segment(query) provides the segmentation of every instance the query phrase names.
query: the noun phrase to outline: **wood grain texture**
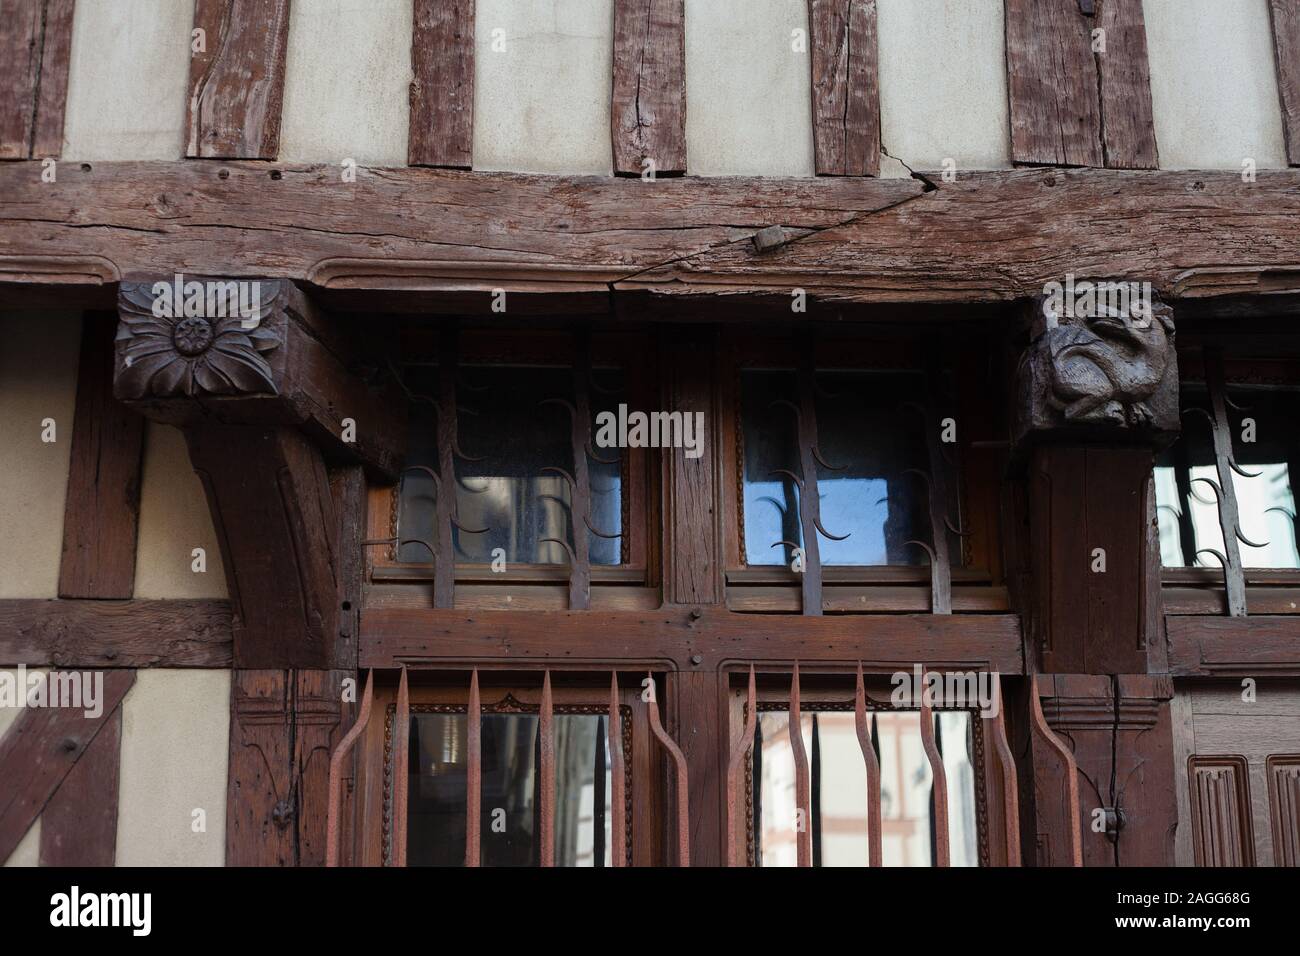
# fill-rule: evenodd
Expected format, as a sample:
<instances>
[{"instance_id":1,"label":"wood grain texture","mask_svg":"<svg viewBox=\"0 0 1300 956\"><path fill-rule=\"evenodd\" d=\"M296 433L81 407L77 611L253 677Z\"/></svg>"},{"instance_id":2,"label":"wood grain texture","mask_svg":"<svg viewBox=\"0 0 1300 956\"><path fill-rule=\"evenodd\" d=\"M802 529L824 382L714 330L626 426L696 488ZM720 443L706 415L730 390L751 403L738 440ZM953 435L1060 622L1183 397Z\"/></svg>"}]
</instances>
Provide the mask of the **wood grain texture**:
<instances>
[{"instance_id":1,"label":"wood grain texture","mask_svg":"<svg viewBox=\"0 0 1300 956\"><path fill-rule=\"evenodd\" d=\"M156 275L161 264L196 274L290 277L330 290L400 290L413 297L474 289L485 300L493 287L555 293L596 292L647 290L676 294L764 293L789 299L791 287L831 303L990 303L1029 297L1068 272L1152 282L1157 295L1206 297L1240 291L1249 277L1272 293L1300 287L1300 171L1263 171L1248 185L1233 171L1018 170L970 174L928 192L914 179L664 179L651 183L613 178L557 177L420 169L362 170L356 184L340 184L335 173L316 167L276 167L277 181L262 164L98 163L89 171L65 169L54 184L40 184L37 164L4 163L0 173L0 282L56 285L69 257L99 256L121 274ZM744 239L773 223L783 223L797 238L774 251L759 253ZM33 268L50 260L51 272Z\"/></svg>"},{"instance_id":2,"label":"wood grain texture","mask_svg":"<svg viewBox=\"0 0 1300 956\"><path fill-rule=\"evenodd\" d=\"M185 156L196 158L243 159L275 159L278 153L291 0L195 0L194 27L205 31L205 49L191 54L186 119L188 137Z\"/></svg>"},{"instance_id":3,"label":"wood grain texture","mask_svg":"<svg viewBox=\"0 0 1300 956\"><path fill-rule=\"evenodd\" d=\"M236 670L232 684L226 862L227 866L324 866L329 756L342 728L341 681L354 672L342 671L265 669L261 670Z\"/></svg>"},{"instance_id":4,"label":"wood grain texture","mask_svg":"<svg viewBox=\"0 0 1300 956\"><path fill-rule=\"evenodd\" d=\"M114 866L117 830L122 710L117 707L47 803L41 815L39 862L41 866L84 866L109 867Z\"/></svg>"},{"instance_id":5,"label":"wood grain texture","mask_svg":"<svg viewBox=\"0 0 1300 956\"><path fill-rule=\"evenodd\" d=\"M868 673L891 673L921 660L931 667L991 668L1006 674L1024 673L1019 622L1015 615L958 615L896 614L815 617L736 614L716 608L678 607L646 612L564 611L442 611L424 608L368 609L362 619L361 668L396 666L398 662L440 664L473 661L480 665L561 662L566 669L607 668L610 660L627 661L626 668L671 664L682 670L714 669L729 662L800 660L811 674L816 663L850 675L858 659Z\"/></svg>"},{"instance_id":6,"label":"wood grain texture","mask_svg":"<svg viewBox=\"0 0 1300 956\"><path fill-rule=\"evenodd\" d=\"M324 462L318 450L294 429L214 425L189 427L185 431L191 461L203 484L219 542L234 615L233 631L235 665L245 668L332 666L339 656L336 562L337 528Z\"/></svg>"},{"instance_id":7,"label":"wood grain texture","mask_svg":"<svg viewBox=\"0 0 1300 956\"><path fill-rule=\"evenodd\" d=\"M0 600L0 665L53 666L72 668L118 667L224 668L232 665L232 620L230 603L223 600L133 600L129 601L10 599Z\"/></svg>"},{"instance_id":8,"label":"wood grain texture","mask_svg":"<svg viewBox=\"0 0 1300 956\"><path fill-rule=\"evenodd\" d=\"M809 13L812 77L812 116L816 174L820 176L874 176L879 174L880 126L876 9L875 0L809 0Z\"/></svg>"},{"instance_id":9,"label":"wood grain texture","mask_svg":"<svg viewBox=\"0 0 1300 956\"><path fill-rule=\"evenodd\" d=\"M1300 166L1300 0L1269 0L1270 13L1274 44L1275 64L1288 162L1292 166Z\"/></svg>"},{"instance_id":10,"label":"wood grain texture","mask_svg":"<svg viewBox=\"0 0 1300 956\"><path fill-rule=\"evenodd\" d=\"M1090 22L1081 12L1077 0L1006 0L1006 52L1011 123L1012 159L1018 163L1049 165L1104 166L1101 142L1101 113L1095 61L1088 40Z\"/></svg>"},{"instance_id":11,"label":"wood grain texture","mask_svg":"<svg viewBox=\"0 0 1300 956\"><path fill-rule=\"evenodd\" d=\"M63 542L58 593L61 598L131 599L134 587L144 426L144 418L112 397L115 314L89 313L84 319L63 528Z\"/></svg>"},{"instance_id":12,"label":"wood grain texture","mask_svg":"<svg viewBox=\"0 0 1300 956\"><path fill-rule=\"evenodd\" d=\"M715 333L710 329L666 327L662 341L672 346L664 352L668 370L662 407L685 414L703 413L705 425L700 438L701 456L688 458L684 447L664 451L663 555L666 604L715 604L725 599L722 578L722 542L718 518L719 494L715 466L718 457L713 380Z\"/></svg>"},{"instance_id":13,"label":"wood grain texture","mask_svg":"<svg viewBox=\"0 0 1300 956\"><path fill-rule=\"evenodd\" d=\"M1104 30L1106 51L1095 53L1101 109L1101 139L1105 165L1110 168L1131 169L1155 169L1159 166L1150 87L1149 63L1142 0L1098 0L1095 27Z\"/></svg>"},{"instance_id":14,"label":"wood grain texture","mask_svg":"<svg viewBox=\"0 0 1300 956\"><path fill-rule=\"evenodd\" d=\"M409 94L408 164L412 165L467 169L472 167L474 78L475 0L414 0L411 60L414 72Z\"/></svg>"},{"instance_id":15,"label":"wood grain texture","mask_svg":"<svg viewBox=\"0 0 1300 956\"><path fill-rule=\"evenodd\" d=\"M1229 618L1220 611L1216 616L1167 616L1166 621L1170 673L1179 677L1229 677L1300 676L1300 616L1289 615L1267 616L1253 615L1243 618Z\"/></svg>"},{"instance_id":16,"label":"wood grain texture","mask_svg":"<svg viewBox=\"0 0 1300 956\"><path fill-rule=\"evenodd\" d=\"M1141 0L1098 0L1093 16L1085 14L1077 0L1006 0L1006 46L1013 162L1036 165L1103 166L1115 168L1154 168L1158 165L1152 118L1148 60Z\"/></svg>"},{"instance_id":17,"label":"wood grain texture","mask_svg":"<svg viewBox=\"0 0 1300 956\"><path fill-rule=\"evenodd\" d=\"M611 111L614 170L617 175L639 177L650 167L656 175L679 175L687 171L685 123L686 118L684 0L614 0L613 81Z\"/></svg>"},{"instance_id":18,"label":"wood grain texture","mask_svg":"<svg viewBox=\"0 0 1300 956\"><path fill-rule=\"evenodd\" d=\"M86 717L83 709L67 707L26 708L0 740L0 779L6 783L0 790L0 859L7 859L53 795L105 726L109 724L123 698L135 681L133 670L103 671L102 710L98 717Z\"/></svg>"},{"instance_id":19,"label":"wood grain texture","mask_svg":"<svg viewBox=\"0 0 1300 956\"><path fill-rule=\"evenodd\" d=\"M0 159L57 158L61 152L71 47L72 23L75 0L0 0Z\"/></svg>"},{"instance_id":20,"label":"wood grain texture","mask_svg":"<svg viewBox=\"0 0 1300 956\"><path fill-rule=\"evenodd\" d=\"M1151 577L1159 578L1158 554L1149 549L1145 538L1153 458L1150 449L1049 445L1033 450L1030 468L1031 531L1035 560L1035 594L1034 637L1040 648L1044 670L1072 673L1144 673L1148 668L1147 648L1156 642L1160 633L1148 631L1155 618L1147 612ZM1104 572L1099 569L1097 549L1104 551Z\"/></svg>"}]
</instances>

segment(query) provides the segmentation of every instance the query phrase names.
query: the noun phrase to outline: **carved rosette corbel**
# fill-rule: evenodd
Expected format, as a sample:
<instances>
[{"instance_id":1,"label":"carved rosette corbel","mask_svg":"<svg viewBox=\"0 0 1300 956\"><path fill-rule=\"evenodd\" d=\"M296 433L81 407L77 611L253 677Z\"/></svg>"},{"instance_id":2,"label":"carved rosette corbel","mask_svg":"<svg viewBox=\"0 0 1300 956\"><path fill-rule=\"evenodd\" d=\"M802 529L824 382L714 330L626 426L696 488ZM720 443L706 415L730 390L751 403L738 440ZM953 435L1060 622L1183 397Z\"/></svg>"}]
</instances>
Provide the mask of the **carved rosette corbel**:
<instances>
[{"instance_id":1,"label":"carved rosette corbel","mask_svg":"<svg viewBox=\"0 0 1300 956\"><path fill-rule=\"evenodd\" d=\"M245 307L240 308L239 283L192 280L200 289L204 300L186 309L183 291L177 296L171 282L121 282L119 292L119 324L116 339L117 370L114 393L123 401L220 396L278 395L278 350L283 351L286 317L282 306L282 283L239 280L256 290L242 297ZM233 293L237 308L228 308L227 292Z\"/></svg>"},{"instance_id":2,"label":"carved rosette corbel","mask_svg":"<svg viewBox=\"0 0 1300 956\"><path fill-rule=\"evenodd\" d=\"M1130 443L1163 446L1173 441L1180 429L1178 373L1172 308L1157 299L1142 283L1070 282L1064 290L1038 297L1030 304L1028 320L1030 342L1020 359L1017 376L1016 446L1042 438Z\"/></svg>"}]
</instances>

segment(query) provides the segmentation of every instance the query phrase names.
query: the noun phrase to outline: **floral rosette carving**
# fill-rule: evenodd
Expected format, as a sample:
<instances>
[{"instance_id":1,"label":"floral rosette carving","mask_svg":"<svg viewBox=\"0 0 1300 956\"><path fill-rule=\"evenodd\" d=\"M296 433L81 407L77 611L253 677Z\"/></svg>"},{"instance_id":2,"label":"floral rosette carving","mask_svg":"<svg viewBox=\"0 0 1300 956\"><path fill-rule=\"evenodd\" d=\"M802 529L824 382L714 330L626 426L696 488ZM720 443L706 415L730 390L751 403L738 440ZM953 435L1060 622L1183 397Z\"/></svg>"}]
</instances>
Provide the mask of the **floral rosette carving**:
<instances>
[{"instance_id":1,"label":"floral rosette carving","mask_svg":"<svg viewBox=\"0 0 1300 956\"><path fill-rule=\"evenodd\" d=\"M121 400L207 395L277 394L278 390L267 354L281 345L280 335L264 320L276 302L273 296L250 316L154 315L151 287L143 282L130 288L123 282L119 304L117 392Z\"/></svg>"}]
</instances>

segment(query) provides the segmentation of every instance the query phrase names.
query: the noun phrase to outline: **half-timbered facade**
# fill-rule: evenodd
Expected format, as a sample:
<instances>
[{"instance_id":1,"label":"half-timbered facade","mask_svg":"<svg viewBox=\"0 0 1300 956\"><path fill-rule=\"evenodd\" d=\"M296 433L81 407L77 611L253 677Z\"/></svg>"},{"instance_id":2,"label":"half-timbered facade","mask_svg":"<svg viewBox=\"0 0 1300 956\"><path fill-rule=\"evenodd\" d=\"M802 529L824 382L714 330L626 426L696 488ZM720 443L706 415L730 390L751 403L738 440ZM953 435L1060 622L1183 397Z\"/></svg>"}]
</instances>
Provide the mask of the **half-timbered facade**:
<instances>
[{"instance_id":1,"label":"half-timbered facade","mask_svg":"<svg viewBox=\"0 0 1300 956\"><path fill-rule=\"evenodd\" d=\"M0 859L9 865L1294 866L1300 857L1300 1L1278 0L0 0Z\"/></svg>"}]
</instances>

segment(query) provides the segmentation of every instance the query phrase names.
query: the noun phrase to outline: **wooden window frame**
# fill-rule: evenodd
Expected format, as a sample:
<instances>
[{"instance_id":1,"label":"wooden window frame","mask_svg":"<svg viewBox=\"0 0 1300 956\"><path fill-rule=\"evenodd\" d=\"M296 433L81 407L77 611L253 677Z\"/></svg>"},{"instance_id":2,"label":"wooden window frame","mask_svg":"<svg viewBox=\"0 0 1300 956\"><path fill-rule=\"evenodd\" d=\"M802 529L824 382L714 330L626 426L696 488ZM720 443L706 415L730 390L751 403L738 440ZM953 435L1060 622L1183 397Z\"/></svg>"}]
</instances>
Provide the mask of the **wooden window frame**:
<instances>
[{"instance_id":1,"label":"wooden window frame","mask_svg":"<svg viewBox=\"0 0 1300 956\"><path fill-rule=\"evenodd\" d=\"M1300 337L1290 335L1238 344L1231 335L1185 333L1177 348L1181 390L1189 385L1206 387L1205 354L1207 349L1222 349L1223 373L1225 385L1285 389L1300 392ZM1216 567L1160 567L1164 614L1222 616L1225 609L1223 571ZM1242 566L1249 616L1300 614L1300 569Z\"/></svg>"},{"instance_id":2,"label":"wooden window frame","mask_svg":"<svg viewBox=\"0 0 1300 956\"><path fill-rule=\"evenodd\" d=\"M627 853L632 866L658 866L664 861L667 812L663 755L652 739L645 706L640 702L641 688L634 671L620 672L620 707L624 723L625 760L626 802L633 815L626 821ZM396 680L387 680L374 686L374 713L383 718L371 720L359 745L358 776L356 866L391 866L389 831L393 760L391 732L397 697ZM536 713L540 704L542 671L513 668L490 670L479 667L483 713ZM410 704L412 717L424 713L465 713L471 671L454 667L411 671ZM552 673L554 712L557 716L577 713L606 714L609 706L608 670L594 672L590 678L576 672Z\"/></svg>"},{"instance_id":3,"label":"wooden window frame","mask_svg":"<svg viewBox=\"0 0 1300 956\"><path fill-rule=\"evenodd\" d=\"M962 562L952 569L953 612L996 612L1010 609L999 547L999 475L1003 457L996 446L1004 445L1005 427L1000 428L995 390L981 385L978 353L962 349L957 339L972 332L968 329L935 329L933 335L919 336L914 332L872 334L858 331L843 335L819 335L813 345L816 370L908 371L921 372L936 368L951 374L967 418L958 425L960 455L957 472L961 517L973 534L963 540ZM725 331L719 353L718 382L721 426L720 445L724 550L728 608L733 610L766 613L798 612L799 575L784 566L748 566L744 553L743 415L740 379L746 369L792 367L790 332ZM827 613L929 611L929 567L823 565L824 608ZM935 350L933 336L943 336L946 344Z\"/></svg>"},{"instance_id":4,"label":"wooden window frame","mask_svg":"<svg viewBox=\"0 0 1300 956\"><path fill-rule=\"evenodd\" d=\"M659 605L659 573L656 542L650 531L658 513L658 463L650 448L620 448L623 478L623 562L616 566L591 565L592 608L624 610L650 609ZM568 564L519 564L503 574L493 573L489 564L457 562L455 566L456 606L475 609L524 610L565 609L570 570ZM539 365L570 368L574 359L574 331L556 323L545 329L494 328L469 323L458 333L457 364L486 366ZM632 409L657 409L657 359L651 334L640 330L592 329L590 358L595 365L618 366L625 376L627 402ZM432 562L399 562L393 544L368 548L369 576L376 599L389 606L427 606L435 571ZM367 539L375 541L396 537L400 503L400 484L369 488ZM409 323L399 332L403 361L437 363L439 324Z\"/></svg>"}]
</instances>

